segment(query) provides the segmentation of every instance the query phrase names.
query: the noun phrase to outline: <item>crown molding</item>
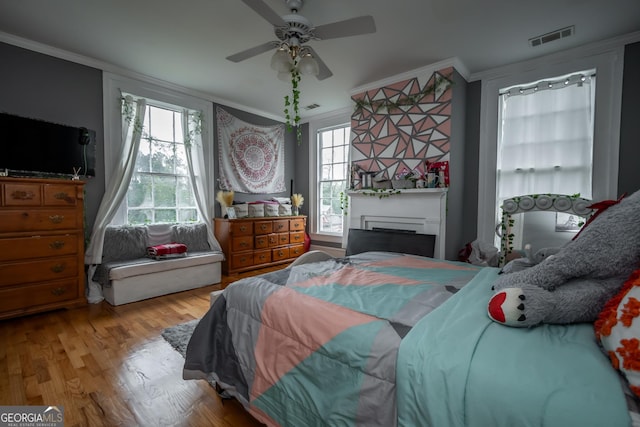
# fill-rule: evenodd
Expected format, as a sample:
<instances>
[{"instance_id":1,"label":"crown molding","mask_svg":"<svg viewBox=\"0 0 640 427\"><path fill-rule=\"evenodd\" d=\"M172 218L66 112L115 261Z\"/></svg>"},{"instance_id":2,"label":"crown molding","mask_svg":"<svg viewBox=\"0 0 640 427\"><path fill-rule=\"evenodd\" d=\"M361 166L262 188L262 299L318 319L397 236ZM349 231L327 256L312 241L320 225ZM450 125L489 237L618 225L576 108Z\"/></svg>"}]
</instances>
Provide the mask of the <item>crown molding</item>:
<instances>
[{"instance_id":1,"label":"crown molding","mask_svg":"<svg viewBox=\"0 0 640 427\"><path fill-rule=\"evenodd\" d=\"M630 33L601 41L594 42L557 52L551 53L527 60L493 68L472 74L469 81L486 80L490 80L525 71L538 67L543 60L545 64L553 64L560 63L579 58L597 55L605 52L624 47L626 45L640 41L640 31Z\"/></svg>"}]
</instances>

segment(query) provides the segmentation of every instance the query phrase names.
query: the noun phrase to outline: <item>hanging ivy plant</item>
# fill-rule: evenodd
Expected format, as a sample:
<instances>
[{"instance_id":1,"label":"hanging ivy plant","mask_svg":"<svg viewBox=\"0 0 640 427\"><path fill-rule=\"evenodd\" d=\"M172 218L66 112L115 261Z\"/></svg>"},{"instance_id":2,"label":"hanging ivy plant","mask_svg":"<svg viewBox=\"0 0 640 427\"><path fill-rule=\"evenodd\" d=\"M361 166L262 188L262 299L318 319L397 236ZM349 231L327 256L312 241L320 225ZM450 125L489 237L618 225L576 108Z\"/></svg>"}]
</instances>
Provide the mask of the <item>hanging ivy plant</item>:
<instances>
[{"instance_id":1,"label":"hanging ivy plant","mask_svg":"<svg viewBox=\"0 0 640 427\"><path fill-rule=\"evenodd\" d=\"M284 97L285 105L284 111L288 130L292 130L294 126L296 129L296 136L298 144L301 144L302 134L302 130L300 124L299 125L301 119L299 113L299 100L300 96L299 83L301 79L300 73L294 65L291 71L291 82L292 90L291 99L288 94Z\"/></svg>"},{"instance_id":2,"label":"hanging ivy plant","mask_svg":"<svg viewBox=\"0 0 640 427\"><path fill-rule=\"evenodd\" d=\"M401 109L403 107L416 105L426 96L435 92L440 89L444 88L445 91L453 82L449 77L437 76L433 84L427 86L419 92L411 95L407 95L399 98L395 101L388 99L374 100L370 101L363 99L354 100L356 112L364 108L369 109L375 113L377 113L384 109L388 112Z\"/></svg>"}]
</instances>

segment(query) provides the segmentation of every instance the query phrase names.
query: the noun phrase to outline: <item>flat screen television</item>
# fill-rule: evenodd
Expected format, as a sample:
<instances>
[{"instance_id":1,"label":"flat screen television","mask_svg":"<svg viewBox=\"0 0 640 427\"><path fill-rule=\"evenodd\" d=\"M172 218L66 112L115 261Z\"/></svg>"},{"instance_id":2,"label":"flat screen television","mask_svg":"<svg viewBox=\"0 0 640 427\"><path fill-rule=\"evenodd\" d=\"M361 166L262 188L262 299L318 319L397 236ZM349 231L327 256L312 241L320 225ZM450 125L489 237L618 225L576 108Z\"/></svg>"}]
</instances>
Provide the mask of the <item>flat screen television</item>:
<instances>
[{"instance_id":1,"label":"flat screen television","mask_svg":"<svg viewBox=\"0 0 640 427\"><path fill-rule=\"evenodd\" d=\"M58 177L73 176L75 171L79 171L78 175L85 177L95 177L96 132L83 127L73 127L4 113L0 113L0 172L7 171L9 176L27 176Z\"/></svg>"}]
</instances>

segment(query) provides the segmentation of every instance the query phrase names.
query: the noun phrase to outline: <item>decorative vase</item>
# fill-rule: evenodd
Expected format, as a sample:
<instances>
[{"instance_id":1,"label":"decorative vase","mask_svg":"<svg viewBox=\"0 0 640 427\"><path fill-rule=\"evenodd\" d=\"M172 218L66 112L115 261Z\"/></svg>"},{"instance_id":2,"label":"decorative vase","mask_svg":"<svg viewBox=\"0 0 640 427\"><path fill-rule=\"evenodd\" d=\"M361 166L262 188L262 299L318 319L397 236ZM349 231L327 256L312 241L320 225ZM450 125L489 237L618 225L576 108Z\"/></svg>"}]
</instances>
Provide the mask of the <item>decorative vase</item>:
<instances>
[{"instance_id":1,"label":"decorative vase","mask_svg":"<svg viewBox=\"0 0 640 427\"><path fill-rule=\"evenodd\" d=\"M292 209L292 215L294 216L298 216L299 214L299 207L295 206L293 206Z\"/></svg>"}]
</instances>

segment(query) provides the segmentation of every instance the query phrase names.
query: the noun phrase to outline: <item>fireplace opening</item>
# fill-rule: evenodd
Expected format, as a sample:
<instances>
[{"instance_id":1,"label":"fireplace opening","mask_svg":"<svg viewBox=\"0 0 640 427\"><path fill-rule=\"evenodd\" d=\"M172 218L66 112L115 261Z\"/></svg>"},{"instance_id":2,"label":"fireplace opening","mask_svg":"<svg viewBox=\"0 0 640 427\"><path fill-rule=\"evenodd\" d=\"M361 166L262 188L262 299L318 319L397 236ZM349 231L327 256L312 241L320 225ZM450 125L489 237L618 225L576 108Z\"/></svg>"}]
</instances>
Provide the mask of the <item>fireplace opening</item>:
<instances>
[{"instance_id":1,"label":"fireplace opening","mask_svg":"<svg viewBox=\"0 0 640 427\"><path fill-rule=\"evenodd\" d=\"M400 233L416 234L416 230L404 229L387 228L383 227L374 227L370 230L375 231L382 231Z\"/></svg>"}]
</instances>

